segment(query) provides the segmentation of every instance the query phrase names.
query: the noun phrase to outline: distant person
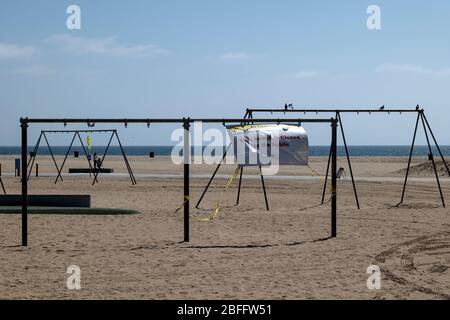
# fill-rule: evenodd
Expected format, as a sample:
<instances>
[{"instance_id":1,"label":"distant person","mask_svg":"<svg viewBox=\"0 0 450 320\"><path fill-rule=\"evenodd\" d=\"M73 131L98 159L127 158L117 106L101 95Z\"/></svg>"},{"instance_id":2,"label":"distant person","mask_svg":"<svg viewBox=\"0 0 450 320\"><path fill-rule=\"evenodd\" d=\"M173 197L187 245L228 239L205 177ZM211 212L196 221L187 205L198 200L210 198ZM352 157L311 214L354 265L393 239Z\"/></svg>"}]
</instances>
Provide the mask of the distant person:
<instances>
[{"instance_id":1,"label":"distant person","mask_svg":"<svg viewBox=\"0 0 450 320\"><path fill-rule=\"evenodd\" d=\"M99 169L100 171L102 164L102 163L101 159L98 159L97 162L97 169Z\"/></svg>"},{"instance_id":2,"label":"distant person","mask_svg":"<svg viewBox=\"0 0 450 320\"><path fill-rule=\"evenodd\" d=\"M97 154L98 153L94 153L93 158L93 162L94 166L93 164L94 169L96 169L98 165L99 160Z\"/></svg>"}]
</instances>

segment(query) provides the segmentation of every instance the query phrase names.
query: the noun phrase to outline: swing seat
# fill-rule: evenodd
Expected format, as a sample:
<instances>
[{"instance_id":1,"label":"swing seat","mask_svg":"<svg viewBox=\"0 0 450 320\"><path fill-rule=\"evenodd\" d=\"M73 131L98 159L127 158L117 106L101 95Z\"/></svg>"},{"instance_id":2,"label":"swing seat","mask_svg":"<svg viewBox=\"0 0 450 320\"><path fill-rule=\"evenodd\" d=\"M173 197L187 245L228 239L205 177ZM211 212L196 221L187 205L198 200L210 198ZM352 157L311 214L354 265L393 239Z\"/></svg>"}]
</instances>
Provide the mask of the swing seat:
<instances>
[{"instance_id":1,"label":"swing seat","mask_svg":"<svg viewBox=\"0 0 450 320\"><path fill-rule=\"evenodd\" d=\"M95 168L97 169L91 168L93 169L87 168L69 168L69 173L108 173L113 173L114 171L114 169L110 168L100 168L102 169Z\"/></svg>"}]
</instances>

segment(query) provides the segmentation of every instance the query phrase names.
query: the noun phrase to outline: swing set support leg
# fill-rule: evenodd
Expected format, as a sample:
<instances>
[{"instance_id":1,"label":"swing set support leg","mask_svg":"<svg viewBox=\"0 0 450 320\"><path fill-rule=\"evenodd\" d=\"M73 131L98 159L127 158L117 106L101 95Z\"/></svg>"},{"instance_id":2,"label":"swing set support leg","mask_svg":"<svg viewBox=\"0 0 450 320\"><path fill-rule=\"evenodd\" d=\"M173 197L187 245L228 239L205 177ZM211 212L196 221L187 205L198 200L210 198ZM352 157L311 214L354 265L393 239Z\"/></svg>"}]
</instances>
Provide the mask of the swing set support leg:
<instances>
[{"instance_id":1,"label":"swing set support leg","mask_svg":"<svg viewBox=\"0 0 450 320\"><path fill-rule=\"evenodd\" d=\"M338 120L341 130L341 132L345 149L346 155L347 160L351 177L352 184L354 192L356 202L358 211L360 208L360 206L356 187L352 168L349 154L345 136L342 122L340 113L338 111L336 114L336 119Z\"/></svg>"},{"instance_id":2,"label":"swing set support leg","mask_svg":"<svg viewBox=\"0 0 450 320\"><path fill-rule=\"evenodd\" d=\"M332 148L330 145L330 148L328 160L327 167L326 171L324 184L323 188L321 204L323 205L324 204L326 189L327 184L328 180L328 177L330 165L332 154Z\"/></svg>"},{"instance_id":3,"label":"swing set support leg","mask_svg":"<svg viewBox=\"0 0 450 320\"><path fill-rule=\"evenodd\" d=\"M267 212L268 210L269 212L269 208L268 201L266 191L264 180L262 172L262 170L261 166L259 166L261 179L263 190L265 202Z\"/></svg>"},{"instance_id":4,"label":"swing set support leg","mask_svg":"<svg viewBox=\"0 0 450 320\"><path fill-rule=\"evenodd\" d=\"M113 131L109 140L108 144L104 153L101 160L101 164L99 169L100 169L102 165L103 167L103 163L110 146L113 138L114 137L114 133ZM93 186L97 180L97 177L100 171L101 170L98 170L94 171L94 179L92 183Z\"/></svg>"},{"instance_id":5,"label":"swing set support leg","mask_svg":"<svg viewBox=\"0 0 450 320\"><path fill-rule=\"evenodd\" d=\"M55 185L57 182L59 177L61 177L61 173L63 169L68 156L73 145L74 141L76 137L76 133L74 133L74 135L72 139L71 143L67 151L62 164L60 169L58 170L58 174L56 179L55 180Z\"/></svg>"},{"instance_id":6,"label":"swing set support leg","mask_svg":"<svg viewBox=\"0 0 450 320\"><path fill-rule=\"evenodd\" d=\"M446 169L449 177L450 175L450 169L441 151L439 144L438 144L433 132L426 117L424 112L422 112L422 119L426 121L425 122L428 128L432 138L434 142L442 160Z\"/></svg>"},{"instance_id":7,"label":"swing set support leg","mask_svg":"<svg viewBox=\"0 0 450 320\"><path fill-rule=\"evenodd\" d=\"M243 166L241 166L240 169L240 174L238 188L236 203L237 206L239 203L240 195L242 180L243 170Z\"/></svg>"},{"instance_id":8,"label":"swing set support leg","mask_svg":"<svg viewBox=\"0 0 450 320\"><path fill-rule=\"evenodd\" d=\"M224 153L222 158L217 166L210 179L204 190L195 207L196 208L198 208L204 196L209 188L217 173L220 167L226 156L228 150L230 146L229 146Z\"/></svg>"},{"instance_id":9,"label":"swing set support leg","mask_svg":"<svg viewBox=\"0 0 450 320\"><path fill-rule=\"evenodd\" d=\"M441 199L443 207L445 208L445 203L444 198L441 187L439 179L439 175L438 175L431 146L427 130L426 126L425 121L422 114L422 122L425 134L426 139L428 146L429 152L431 156L431 160L433 165L435 175Z\"/></svg>"},{"instance_id":10,"label":"swing set support leg","mask_svg":"<svg viewBox=\"0 0 450 320\"><path fill-rule=\"evenodd\" d=\"M411 160L414 148L417 132L419 122L420 118L420 111L417 115L413 137L409 156L408 161L408 163L406 171L405 178L403 186L401 198L400 202L396 205L397 207L401 204L403 203L406 187L409 173L411 162Z\"/></svg>"},{"instance_id":11,"label":"swing set support leg","mask_svg":"<svg viewBox=\"0 0 450 320\"><path fill-rule=\"evenodd\" d=\"M45 132L43 132L43 136L46 142L48 149L58 173L59 173L59 168L50 145ZM63 179L61 175L59 175L60 180L63 181Z\"/></svg>"},{"instance_id":12,"label":"swing set support leg","mask_svg":"<svg viewBox=\"0 0 450 320\"><path fill-rule=\"evenodd\" d=\"M42 131L37 141L36 145L33 150L33 153L28 162L27 167L30 168L28 173L27 180L29 180L31 175L32 169L34 165L35 159L36 158L40 143L42 136ZM31 167L30 165L31 163Z\"/></svg>"},{"instance_id":13,"label":"swing set support leg","mask_svg":"<svg viewBox=\"0 0 450 320\"><path fill-rule=\"evenodd\" d=\"M114 133L116 137L119 144L120 149L126 165L130 178L132 182L132 185L136 185L137 183L134 174L132 170L125 152L122 145L119 137L116 130Z\"/></svg>"},{"instance_id":14,"label":"swing set support leg","mask_svg":"<svg viewBox=\"0 0 450 320\"><path fill-rule=\"evenodd\" d=\"M0 176L0 183L4 194L6 195L7 194L6 191L5 187L1 178Z\"/></svg>"}]
</instances>

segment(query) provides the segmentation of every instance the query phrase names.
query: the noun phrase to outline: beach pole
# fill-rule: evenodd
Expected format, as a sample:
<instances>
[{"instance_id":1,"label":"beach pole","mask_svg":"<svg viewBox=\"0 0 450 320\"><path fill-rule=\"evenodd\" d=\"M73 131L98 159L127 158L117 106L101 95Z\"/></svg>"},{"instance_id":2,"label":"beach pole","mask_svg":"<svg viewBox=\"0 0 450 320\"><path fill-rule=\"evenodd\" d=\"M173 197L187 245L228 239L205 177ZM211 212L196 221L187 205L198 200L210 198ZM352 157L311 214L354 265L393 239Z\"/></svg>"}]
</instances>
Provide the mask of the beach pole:
<instances>
[{"instance_id":1,"label":"beach pole","mask_svg":"<svg viewBox=\"0 0 450 320\"><path fill-rule=\"evenodd\" d=\"M184 219L184 242L189 242L189 183L189 175L190 153L190 143L189 136L190 118L183 118L184 136L183 156L184 160Z\"/></svg>"},{"instance_id":2,"label":"beach pole","mask_svg":"<svg viewBox=\"0 0 450 320\"><path fill-rule=\"evenodd\" d=\"M418 112L414 131L413 138L410 151L407 168L405 177L403 189L401 199L399 203L396 205L398 206L403 203L405 192L406 186L410 168L411 160L413 152L415 141L417 133L418 125L421 114L421 112Z\"/></svg>"},{"instance_id":3,"label":"beach pole","mask_svg":"<svg viewBox=\"0 0 450 320\"><path fill-rule=\"evenodd\" d=\"M332 157L331 164L332 162L331 173L332 177L331 178L332 191L331 204L331 237L336 237L337 233L337 175L337 119L332 118L332 142L331 140Z\"/></svg>"},{"instance_id":4,"label":"beach pole","mask_svg":"<svg viewBox=\"0 0 450 320\"><path fill-rule=\"evenodd\" d=\"M336 118L339 122L340 127L344 145L348 164L352 182L355 198L358 210L360 209L360 206L356 187L352 169L350 158L347 145L342 122L340 113L338 111L336 114Z\"/></svg>"},{"instance_id":5,"label":"beach pole","mask_svg":"<svg viewBox=\"0 0 450 320\"><path fill-rule=\"evenodd\" d=\"M423 116L422 117L422 122L428 146L429 152L431 154L431 158L435 174L438 187L442 203L443 207L445 207L445 203L441 187L439 179L439 175L438 175L435 163L434 158L431 147L429 139L427 130Z\"/></svg>"},{"instance_id":6,"label":"beach pole","mask_svg":"<svg viewBox=\"0 0 450 320\"><path fill-rule=\"evenodd\" d=\"M21 141L22 175L21 183L22 187L22 246L27 246L28 244L27 234L28 228L28 190L27 167L26 165L27 161L27 136L28 118L20 118L21 126Z\"/></svg>"}]
</instances>

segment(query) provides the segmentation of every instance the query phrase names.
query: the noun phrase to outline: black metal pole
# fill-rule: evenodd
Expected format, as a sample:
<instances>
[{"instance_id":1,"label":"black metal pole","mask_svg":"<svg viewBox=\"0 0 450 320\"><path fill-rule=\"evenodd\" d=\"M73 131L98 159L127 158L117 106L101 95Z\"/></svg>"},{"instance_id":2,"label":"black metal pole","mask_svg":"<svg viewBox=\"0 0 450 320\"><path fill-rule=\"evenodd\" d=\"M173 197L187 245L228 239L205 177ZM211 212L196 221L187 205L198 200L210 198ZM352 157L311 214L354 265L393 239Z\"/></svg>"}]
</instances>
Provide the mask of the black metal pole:
<instances>
[{"instance_id":1,"label":"black metal pole","mask_svg":"<svg viewBox=\"0 0 450 320\"><path fill-rule=\"evenodd\" d=\"M81 145L84 153L88 162L90 170L90 175L91 177L91 172L93 172L93 170L92 165L87 152L81 137L78 131L75 133L77 134ZM97 182L98 182L97 178L96 181Z\"/></svg>"},{"instance_id":2,"label":"black metal pole","mask_svg":"<svg viewBox=\"0 0 450 320\"><path fill-rule=\"evenodd\" d=\"M4 194L6 195L7 194L6 191L5 187L1 178L0 176L0 183Z\"/></svg>"},{"instance_id":3,"label":"black metal pole","mask_svg":"<svg viewBox=\"0 0 450 320\"><path fill-rule=\"evenodd\" d=\"M355 198L358 210L360 209L360 206L356 187L353 173L350 158L346 141L346 139L342 122L340 113L338 111L336 114L336 118L339 122L340 127L346 154L346 156L348 164L352 182Z\"/></svg>"},{"instance_id":4,"label":"black metal pole","mask_svg":"<svg viewBox=\"0 0 450 320\"><path fill-rule=\"evenodd\" d=\"M422 116L422 122L428 146L429 152L430 153L433 166L435 174L438 187L440 195L442 202L443 207L445 207L445 203L439 179L439 175L438 175L435 163L434 158L431 147L428 135L427 130L424 120Z\"/></svg>"},{"instance_id":5,"label":"black metal pole","mask_svg":"<svg viewBox=\"0 0 450 320\"><path fill-rule=\"evenodd\" d=\"M28 128L27 118L21 118L21 145L22 177L21 181L22 189L22 246L27 246L28 244L28 188L27 169L26 162L27 164L27 126Z\"/></svg>"},{"instance_id":6,"label":"black metal pole","mask_svg":"<svg viewBox=\"0 0 450 320\"><path fill-rule=\"evenodd\" d=\"M102 166L107 153L109 149L111 143L114 136L114 132L112 132L112 133L106 148L101 160L100 167L95 169L94 172L94 179L92 183L93 186L97 180L97 182L98 182L97 178Z\"/></svg>"},{"instance_id":7,"label":"black metal pole","mask_svg":"<svg viewBox=\"0 0 450 320\"><path fill-rule=\"evenodd\" d=\"M42 132L41 130L40 136L39 136L36 144L34 148L33 149L33 154L35 154L37 149L39 146L41 139L43 133ZM33 156L32 158L30 154L30 159L28 159L27 166L28 168L30 164L30 161L31 163Z\"/></svg>"},{"instance_id":8,"label":"black metal pole","mask_svg":"<svg viewBox=\"0 0 450 320\"><path fill-rule=\"evenodd\" d=\"M266 191L264 180L262 172L262 170L261 166L259 166L261 179L263 190L265 200L266 210L269 211L269 207L268 202Z\"/></svg>"},{"instance_id":9,"label":"black metal pole","mask_svg":"<svg viewBox=\"0 0 450 320\"><path fill-rule=\"evenodd\" d=\"M6 195L6 190L1 177L1 162L0 165L0 183L4 194Z\"/></svg>"},{"instance_id":10,"label":"black metal pole","mask_svg":"<svg viewBox=\"0 0 450 320\"><path fill-rule=\"evenodd\" d=\"M220 161L212 175L201 196L197 202L195 208L198 208L204 196L209 188L217 173L222 163L225 158L228 151L231 145L232 144L230 144L225 151Z\"/></svg>"},{"instance_id":11,"label":"black metal pole","mask_svg":"<svg viewBox=\"0 0 450 320\"><path fill-rule=\"evenodd\" d=\"M415 143L419 121L421 113L418 113L415 125L414 133L409 156L408 161L407 169L406 171L404 183L402 193L401 199L399 203L396 205L398 206L403 203L405 193L407 182L408 177L410 168L411 161Z\"/></svg>"},{"instance_id":12,"label":"black metal pole","mask_svg":"<svg viewBox=\"0 0 450 320\"><path fill-rule=\"evenodd\" d=\"M114 131L114 133L117 139L120 149L126 165L129 175L133 185L137 184L137 183L130 165L124 150L121 143L120 139L117 133L117 131Z\"/></svg>"},{"instance_id":13,"label":"black metal pole","mask_svg":"<svg viewBox=\"0 0 450 320\"><path fill-rule=\"evenodd\" d=\"M184 168L184 209L184 242L189 242L189 207L190 203L189 194L189 178L190 180L189 173L190 155L191 151L190 148L189 133L189 129L190 125L189 118L184 119L183 128L184 126L184 144L183 148Z\"/></svg>"},{"instance_id":14,"label":"black metal pole","mask_svg":"<svg viewBox=\"0 0 450 320\"><path fill-rule=\"evenodd\" d=\"M332 177L331 182L332 187L331 208L331 237L336 237L337 233L337 175L337 119L332 119L332 145L331 143L332 151L332 174L331 172Z\"/></svg>"},{"instance_id":15,"label":"black metal pole","mask_svg":"<svg viewBox=\"0 0 450 320\"><path fill-rule=\"evenodd\" d=\"M43 135L46 142L51 156L55 166L57 170L57 172L59 172L59 168L55 158L53 152L51 148L45 132L43 132ZM61 175L60 178L62 182L63 180L62 176Z\"/></svg>"},{"instance_id":16,"label":"black metal pole","mask_svg":"<svg viewBox=\"0 0 450 320\"><path fill-rule=\"evenodd\" d=\"M240 195L242 180L243 170L244 166L240 166L240 174L238 188L236 203L237 206L239 203Z\"/></svg>"},{"instance_id":17,"label":"black metal pole","mask_svg":"<svg viewBox=\"0 0 450 320\"><path fill-rule=\"evenodd\" d=\"M424 119L427 126L430 132L435 144L437 149L444 164L446 168L448 174L450 177L450 170L446 161L443 155L431 128L431 127L429 124L424 112L422 112L422 118Z\"/></svg>"},{"instance_id":18,"label":"black metal pole","mask_svg":"<svg viewBox=\"0 0 450 320\"><path fill-rule=\"evenodd\" d=\"M124 150L121 143L120 139L117 133L117 131L114 131L114 133L118 142L119 146L120 149L126 165L126 167L133 185L137 184L136 183L136 181L134 175L132 171Z\"/></svg>"},{"instance_id":19,"label":"black metal pole","mask_svg":"<svg viewBox=\"0 0 450 320\"><path fill-rule=\"evenodd\" d=\"M330 143L330 148L326 171L324 184L322 196L321 204L324 204L326 189L327 184L328 180L328 176L329 172L330 163L332 155L332 146Z\"/></svg>"},{"instance_id":20,"label":"black metal pole","mask_svg":"<svg viewBox=\"0 0 450 320\"><path fill-rule=\"evenodd\" d=\"M249 112L248 109L247 109L245 114L243 118L246 119L248 115ZM241 125L245 124L243 122L242 121Z\"/></svg>"},{"instance_id":21,"label":"black metal pole","mask_svg":"<svg viewBox=\"0 0 450 320\"><path fill-rule=\"evenodd\" d=\"M74 133L71 143L67 151L61 166L58 171L58 175L54 183L56 184L58 182L58 178L61 177L61 173L63 169L68 156L70 152L76 137L76 133Z\"/></svg>"}]
</instances>

